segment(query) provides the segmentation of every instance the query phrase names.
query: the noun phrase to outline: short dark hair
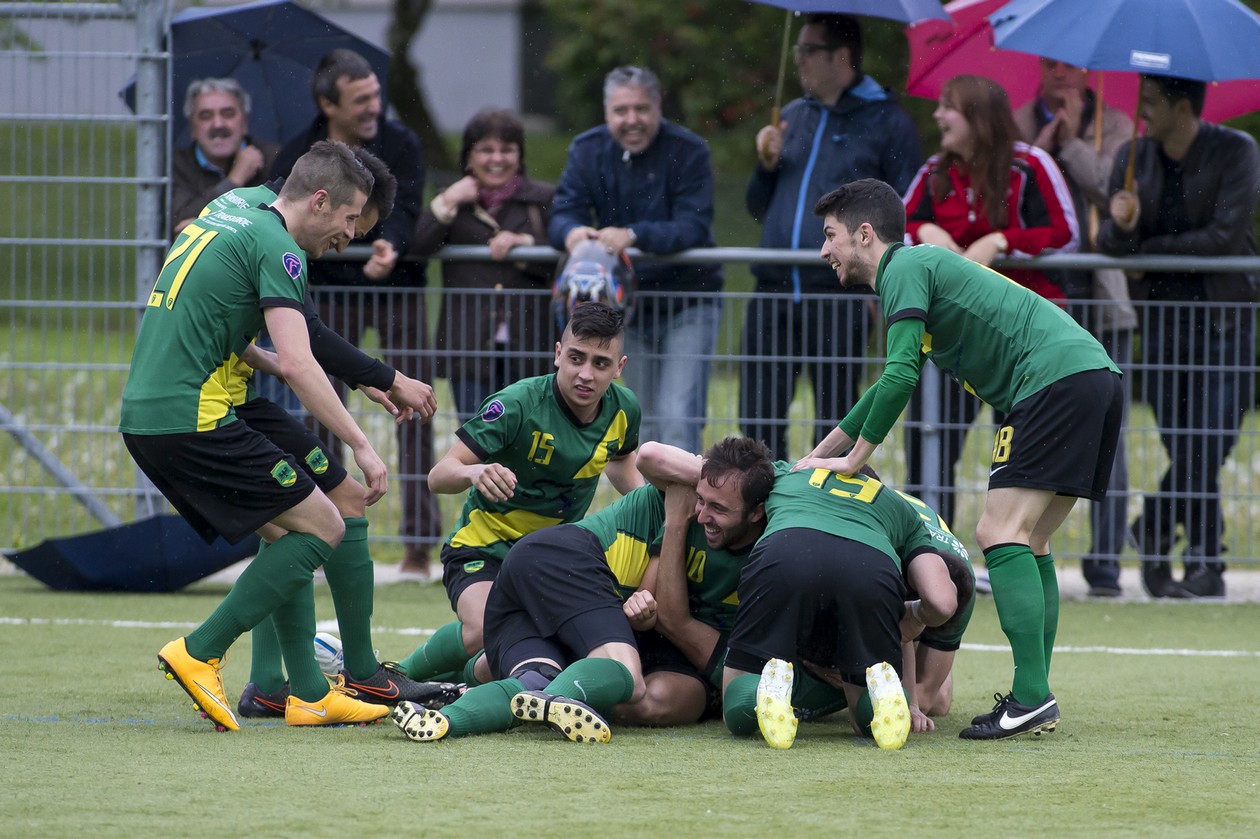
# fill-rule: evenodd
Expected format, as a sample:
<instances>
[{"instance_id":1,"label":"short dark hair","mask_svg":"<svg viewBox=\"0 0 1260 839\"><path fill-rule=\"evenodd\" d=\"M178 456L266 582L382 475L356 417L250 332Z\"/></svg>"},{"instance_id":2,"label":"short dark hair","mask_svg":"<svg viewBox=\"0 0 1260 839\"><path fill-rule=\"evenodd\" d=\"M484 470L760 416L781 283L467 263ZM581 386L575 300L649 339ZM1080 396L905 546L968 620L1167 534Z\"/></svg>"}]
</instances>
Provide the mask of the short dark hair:
<instances>
[{"instance_id":1,"label":"short dark hair","mask_svg":"<svg viewBox=\"0 0 1260 839\"><path fill-rule=\"evenodd\" d=\"M1206 94L1206 83L1198 80L1179 77L1148 74L1141 74L1142 81L1149 81L1159 89L1161 95L1170 105L1174 105L1179 100L1184 99L1189 102L1193 113L1196 118L1201 116Z\"/></svg>"},{"instance_id":2,"label":"short dark hair","mask_svg":"<svg viewBox=\"0 0 1260 839\"><path fill-rule=\"evenodd\" d=\"M356 191L366 196L371 195L373 187L373 176L366 166L357 158L349 146L339 141L325 140L316 143L296 161L279 194L287 200L299 200L313 194L320 189L327 191L334 207L348 204Z\"/></svg>"},{"instance_id":3,"label":"short dark hair","mask_svg":"<svg viewBox=\"0 0 1260 839\"><path fill-rule=\"evenodd\" d=\"M850 52L852 66L859 77L863 74L862 68L863 54L863 37L860 23L857 17L844 14L814 14L806 16L805 25L814 25L822 27L824 41L831 50L847 46Z\"/></svg>"},{"instance_id":4,"label":"short dark hair","mask_svg":"<svg viewBox=\"0 0 1260 839\"><path fill-rule=\"evenodd\" d=\"M732 473L739 474L741 497L747 511L766 501L775 479L772 455L764 442L748 437L728 437L712 445L704 454L700 477L715 486Z\"/></svg>"},{"instance_id":5,"label":"short dark hair","mask_svg":"<svg viewBox=\"0 0 1260 839\"><path fill-rule=\"evenodd\" d=\"M509 143L518 145L521 169L524 173L525 151L525 132L523 123L512 111L504 109L484 109L475 114L466 124L463 134L459 162L461 171L466 171L472 148L484 138L491 137L505 143Z\"/></svg>"},{"instance_id":6,"label":"short dark hair","mask_svg":"<svg viewBox=\"0 0 1260 839\"><path fill-rule=\"evenodd\" d=\"M376 209L379 215L378 224L389 217L395 204L397 189L397 181L388 167L382 160L362 147L352 147L352 152L373 177L373 186L368 196L366 204Z\"/></svg>"},{"instance_id":7,"label":"short dark hair","mask_svg":"<svg viewBox=\"0 0 1260 839\"><path fill-rule=\"evenodd\" d=\"M343 76L351 81L355 81L366 78L374 73L370 63L359 54L349 49L340 48L330 51L321 58L313 74L311 84L312 95L318 110L320 98L326 99L335 105L339 104L340 92L336 82Z\"/></svg>"},{"instance_id":8,"label":"short dark hair","mask_svg":"<svg viewBox=\"0 0 1260 839\"><path fill-rule=\"evenodd\" d=\"M819 216L833 216L852 233L863 223L869 223L880 240L889 245L904 241L906 222L906 210L901 198L889 184L875 179L860 179L844 185L824 195L815 205L814 213Z\"/></svg>"},{"instance_id":9,"label":"short dark hair","mask_svg":"<svg viewBox=\"0 0 1260 839\"><path fill-rule=\"evenodd\" d=\"M595 339L603 346L624 335L625 324L623 311L601 302L591 301L578 304L572 311L561 338L568 335L580 340Z\"/></svg>"}]
</instances>

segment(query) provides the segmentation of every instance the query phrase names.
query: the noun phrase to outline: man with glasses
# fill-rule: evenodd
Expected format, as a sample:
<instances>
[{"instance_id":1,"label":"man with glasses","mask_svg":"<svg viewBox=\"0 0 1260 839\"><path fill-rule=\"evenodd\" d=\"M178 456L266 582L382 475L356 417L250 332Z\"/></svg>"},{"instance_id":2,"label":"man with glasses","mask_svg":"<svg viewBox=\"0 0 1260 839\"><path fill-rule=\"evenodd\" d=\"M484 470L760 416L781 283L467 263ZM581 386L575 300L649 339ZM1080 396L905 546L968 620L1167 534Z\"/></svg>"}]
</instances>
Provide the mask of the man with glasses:
<instances>
[{"instance_id":1,"label":"man with glasses","mask_svg":"<svg viewBox=\"0 0 1260 839\"><path fill-rule=\"evenodd\" d=\"M785 106L780 124L763 126L756 138L758 162L747 187L746 208L763 226L760 247L817 251L822 245L822 232L811 215L814 204L827 192L856 179L873 178L887 182L900 193L905 192L922 160L916 127L893 93L862 72L862 33L856 17L821 13L807 17L793 52L804 96ZM840 415L857 398L862 366L844 361L865 356L868 318L860 300L837 299L833 274L823 266L753 265L758 295L774 295L751 300L746 313L743 354L758 358L742 365L740 388L740 412L745 435L767 442L775 458L787 458L787 415L798 377L808 373L815 397L817 423L815 442L828 431L828 417Z\"/></svg>"}]
</instances>

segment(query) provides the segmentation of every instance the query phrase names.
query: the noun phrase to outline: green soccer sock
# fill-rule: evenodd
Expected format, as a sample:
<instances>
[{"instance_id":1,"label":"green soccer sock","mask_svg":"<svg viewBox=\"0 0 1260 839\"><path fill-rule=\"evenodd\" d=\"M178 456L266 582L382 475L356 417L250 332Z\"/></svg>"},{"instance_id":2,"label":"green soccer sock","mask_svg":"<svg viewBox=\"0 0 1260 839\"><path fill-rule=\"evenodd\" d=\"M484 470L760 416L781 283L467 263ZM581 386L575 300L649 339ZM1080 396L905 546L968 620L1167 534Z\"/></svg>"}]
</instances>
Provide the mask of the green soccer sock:
<instances>
[{"instance_id":1,"label":"green soccer sock","mask_svg":"<svg viewBox=\"0 0 1260 839\"><path fill-rule=\"evenodd\" d=\"M343 649L345 670L355 679L368 679L375 673L379 665L372 643L371 631L374 597L374 571L368 543L368 520L364 517L345 518L345 533L341 542L333 552L324 568L335 610Z\"/></svg>"},{"instance_id":2,"label":"green soccer sock","mask_svg":"<svg viewBox=\"0 0 1260 839\"><path fill-rule=\"evenodd\" d=\"M187 635L186 644L189 655L203 661L221 657L239 636L256 625L305 585L310 583L315 569L325 562L333 550L330 545L310 534L289 532L258 555L246 568L223 601L201 625Z\"/></svg>"},{"instance_id":3,"label":"green soccer sock","mask_svg":"<svg viewBox=\"0 0 1260 839\"><path fill-rule=\"evenodd\" d=\"M317 701L329 692L329 684L314 657L313 642L315 631L314 585L310 579L285 602L274 610L272 617L288 674L292 695L309 702Z\"/></svg>"},{"instance_id":4,"label":"green soccer sock","mask_svg":"<svg viewBox=\"0 0 1260 839\"><path fill-rule=\"evenodd\" d=\"M255 684L259 690L265 693L271 693L280 689L285 681L281 649L272 616L268 616L255 626L251 635L251 664L249 681Z\"/></svg>"},{"instance_id":5,"label":"green soccer sock","mask_svg":"<svg viewBox=\"0 0 1260 839\"><path fill-rule=\"evenodd\" d=\"M760 679L757 674L746 673L735 678L727 685L723 693L723 718L728 729L734 736L750 736L758 733L759 728L756 713L756 694Z\"/></svg>"},{"instance_id":6,"label":"green soccer sock","mask_svg":"<svg viewBox=\"0 0 1260 839\"><path fill-rule=\"evenodd\" d=\"M478 651L468 660L459 676L458 680L470 687L478 686L480 683L475 674L475 667L478 661L483 655L483 651ZM456 681L454 679L449 681Z\"/></svg>"},{"instance_id":7,"label":"green soccer sock","mask_svg":"<svg viewBox=\"0 0 1260 839\"><path fill-rule=\"evenodd\" d=\"M461 671L470 658L469 653L465 650L462 638L462 622L457 620L440 627L429 639L399 664L405 675L416 681L433 681L436 676L454 671Z\"/></svg>"},{"instance_id":8,"label":"green soccer sock","mask_svg":"<svg viewBox=\"0 0 1260 839\"><path fill-rule=\"evenodd\" d=\"M579 700L602 714L610 713L615 705L629 701L633 693L634 681L630 671L620 662L606 658L586 658L573 663L559 674L546 688L547 693Z\"/></svg>"},{"instance_id":9,"label":"green soccer sock","mask_svg":"<svg viewBox=\"0 0 1260 839\"><path fill-rule=\"evenodd\" d=\"M260 691L270 693L279 690L283 685L285 680L281 653L273 622L269 616L258 623L251 632L251 659L250 682L254 683ZM257 556L261 556L268 546L268 542L260 541Z\"/></svg>"},{"instance_id":10,"label":"green soccer sock","mask_svg":"<svg viewBox=\"0 0 1260 839\"><path fill-rule=\"evenodd\" d=\"M1035 557L1041 578L1044 597L1045 613L1043 636L1044 653L1047 677L1050 671L1053 648L1055 643L1059 618L1060 596L1054 558L1051 553L1041 556Z\"/></svg>"},{"instance_id":11,"label":"green soccer sock","mask_svg":"<svg viewBox=\"0 0 1260 839\"><path fill-rule=\"evenodd\" d=\"M1021 544L1003 544L990 549L985 557L1000 625L1011 646L1014 665L1014 675L1011 692L1016 702L1025 705L1040 703L1049 692L1048 675L1045 656L1046 596L1042 587L1042 575L1029 547Z\"/></svg>"},{"instance_id":12,"label":"green soccer sock","mask_svg":"<svg viewBox=\"0 0 1260 839\"><path fill-rule=\"evenodd\" d=\"M471 688L455 702L441 709L441 713L446 716L450 724L448 735L454 737L506 731L520 723L512 713L510 700L525 688L522 683L515 679L505 679Z\"/></svg>"}]
</instances>

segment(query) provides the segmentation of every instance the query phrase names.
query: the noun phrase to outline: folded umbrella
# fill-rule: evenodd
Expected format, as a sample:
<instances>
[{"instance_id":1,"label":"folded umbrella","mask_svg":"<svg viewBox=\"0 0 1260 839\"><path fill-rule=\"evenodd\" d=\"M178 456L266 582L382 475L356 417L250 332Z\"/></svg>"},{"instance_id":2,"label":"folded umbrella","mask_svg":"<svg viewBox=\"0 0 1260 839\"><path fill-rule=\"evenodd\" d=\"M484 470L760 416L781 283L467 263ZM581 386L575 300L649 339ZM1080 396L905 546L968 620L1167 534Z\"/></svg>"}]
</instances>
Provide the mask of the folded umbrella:
<instances>
[{"instance_id":1,"label":"folded umbrella","mask_svg":"<svg viewBox=\"0 0 1260 839\"><path fill-rule=\"evenodd\" d=\"M179 515L160 515L103 530L76 536L49 539L32 548L10 554L7 558L24 571L55 590L90 591L172 592L257 553L258 537L251 536L235 546L219 539L209 546Z\"/></svg>"}]
</instances>

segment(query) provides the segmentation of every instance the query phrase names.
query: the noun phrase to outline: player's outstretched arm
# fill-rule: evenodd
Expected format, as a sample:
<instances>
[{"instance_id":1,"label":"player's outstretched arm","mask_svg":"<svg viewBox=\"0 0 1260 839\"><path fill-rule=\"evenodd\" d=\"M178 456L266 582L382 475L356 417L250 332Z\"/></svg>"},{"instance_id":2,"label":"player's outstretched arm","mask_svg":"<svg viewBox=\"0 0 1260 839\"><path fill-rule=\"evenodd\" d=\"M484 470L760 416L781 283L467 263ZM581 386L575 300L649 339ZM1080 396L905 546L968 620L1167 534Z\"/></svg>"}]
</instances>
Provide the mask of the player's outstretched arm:
<instances>
[{"instance_id":1,"label":"player's outstretched arm","mask_svg":"<svg viewBox=\"0 0 1260 839\"><path fill-rule=\"evenodd\" d=\"M513 496L517 478L509 468L497 463L483 463L476 454L464 443L457 439L448 452L430 470L428 482L431 491L447 494L458 494L475 487L486 499L493 501L506 501Z\"/></svg>"},{"instance_id":2,"label":"player's outstretched arm","mask_svg":"<svg viewBox=\"0 0 1260 839\"><path fill-rule=\"evenodd\" d=\"M653 485L666 490L671 483L680 483L694 487L700 479L700 471L703 460L699 455L691 453L677 447L656 442L646 442L639 447L637 457L637 469Z\"/></svg>"},{"instance_id":3,"label":"player's outstretched arm","mask_svg":"<svg viewBox=\"0 0 1260 839\"><path fill-rule=\"evenodd\" d=\"M805 459L812 458L830 458L850 448L854 443L853 439L838 426L837 426L807 454Z\"/></svg>"},{"instance_id":4,"label":"player's outstretched arm","mask_svg":"<svg viewBox=\"0 0 1260 839\"><path fill-rule=\"evenodd\" d=\"M268 331L276 348L281 374L307 410L339 439L351 448L356 463L362 471L366 488L365 502L370 505L383 497L388 488L386 467L363 432L343 405L311 352L308 329L303 315L299 310L285 307L271 307L263 311Z\"/></svg>"}]
</instances>

